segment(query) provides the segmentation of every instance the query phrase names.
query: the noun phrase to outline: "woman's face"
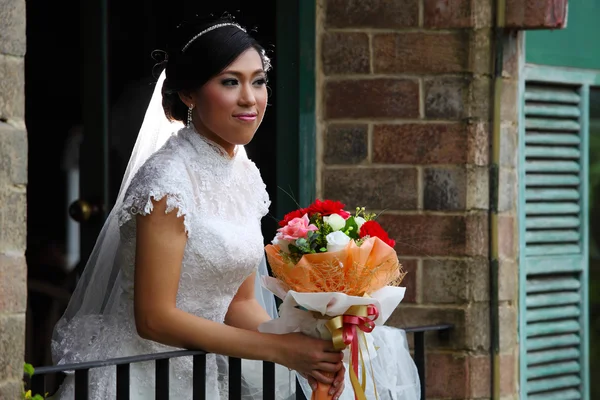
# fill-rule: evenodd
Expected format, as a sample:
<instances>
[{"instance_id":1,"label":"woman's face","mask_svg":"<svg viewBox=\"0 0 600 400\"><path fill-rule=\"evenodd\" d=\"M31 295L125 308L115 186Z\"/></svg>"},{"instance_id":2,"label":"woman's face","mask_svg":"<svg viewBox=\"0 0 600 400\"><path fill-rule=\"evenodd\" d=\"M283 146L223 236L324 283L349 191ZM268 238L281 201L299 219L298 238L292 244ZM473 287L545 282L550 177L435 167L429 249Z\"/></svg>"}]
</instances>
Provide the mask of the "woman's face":
<instances>
[{"instance_id":1,"label":"woman's face","mask_svg":"<svg viewBox=\"0 0 600 400\"><path fill-rule=\"evenodd\" d=\"M228 153L232 154L236 145L246 145L251 141L264 116L268 97L266 83L266 75L260 55L255 49L251 48L244 52L231 64L218 75L214 77L188 97L194 105L193 122L197 131L204 136L222 146Z\"/></svg>"}]
</instances>

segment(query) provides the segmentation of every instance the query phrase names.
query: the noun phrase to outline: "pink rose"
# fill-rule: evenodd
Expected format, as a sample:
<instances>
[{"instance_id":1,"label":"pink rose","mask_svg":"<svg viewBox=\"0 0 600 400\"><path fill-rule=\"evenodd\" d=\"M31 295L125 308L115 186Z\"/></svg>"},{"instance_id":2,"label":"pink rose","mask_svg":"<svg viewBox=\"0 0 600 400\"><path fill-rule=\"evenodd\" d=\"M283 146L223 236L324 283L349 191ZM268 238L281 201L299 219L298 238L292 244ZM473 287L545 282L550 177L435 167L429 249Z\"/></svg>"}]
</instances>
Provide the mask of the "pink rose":
<instances>
[{"instance_id":1,"label":"pink rose","mask_svg":"<svg viewBox=\"0 0 600 400\"><path fill-rule=\"evenodd\" d=\"M290 241L294 241L300 238L306 238L309 231L315 231L319 229L315 225L311 224L307 214L303 214L305 215L301 218L295 218L290 221L287 225L283 227L278 229L278 238Z\"/></svg>"}]
</instances>

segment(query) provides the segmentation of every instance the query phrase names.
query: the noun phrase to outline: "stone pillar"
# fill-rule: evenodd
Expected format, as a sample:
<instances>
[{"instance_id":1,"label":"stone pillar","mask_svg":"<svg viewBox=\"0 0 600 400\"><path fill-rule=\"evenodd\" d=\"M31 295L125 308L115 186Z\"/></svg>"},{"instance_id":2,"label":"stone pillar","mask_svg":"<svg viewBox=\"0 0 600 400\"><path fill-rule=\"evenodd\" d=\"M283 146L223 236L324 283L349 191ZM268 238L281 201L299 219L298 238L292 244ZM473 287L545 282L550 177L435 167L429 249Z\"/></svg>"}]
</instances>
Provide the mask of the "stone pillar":
<instances>
[{"instance_id":1,"label":"stone pillar","mask_svg":"<svg viewBox=\"0 0 600 400\"><path fill-rule=\"evenodd\" d=\"M318 0L317 22L318 80L318 196L343 200L349 207L364 206L375 211L385 211L380 221L397 241L397 251L408 274L406 278L407 297L387 324L399 326L424 325L447 322L456 325L449 340L439 341L435 335L428 337L427 378L427 398L462 399L490 398L491 392L489 246L489 150L491 131L493 83L492 0ZM510 134L503 142L502 185L512 190L504 193L499 232L509 238L501 240L502 281L501 292L502 350L502 396L515 395L516 302L517 284L515 199L516 195L516 123L511 112L503 127ZM516 76L511 76L509 91L515 88ZM515 97L510 109L516 112Z\"/></svg>"},{"instance_id":2,"label":"stone pillar","mask_svg":"<svg viewBox=\"0 0 600 400\"><path fill-rule=\"evenodd\" d=\"M27 173L27 138L24 120L24 85L25 23L26 13L24 0L0 0L0 399L21 399L21 382L23 374L25 330L25 316L27 297L25 252L26 242L26 195Z\"/></svg>"}]
</instances>

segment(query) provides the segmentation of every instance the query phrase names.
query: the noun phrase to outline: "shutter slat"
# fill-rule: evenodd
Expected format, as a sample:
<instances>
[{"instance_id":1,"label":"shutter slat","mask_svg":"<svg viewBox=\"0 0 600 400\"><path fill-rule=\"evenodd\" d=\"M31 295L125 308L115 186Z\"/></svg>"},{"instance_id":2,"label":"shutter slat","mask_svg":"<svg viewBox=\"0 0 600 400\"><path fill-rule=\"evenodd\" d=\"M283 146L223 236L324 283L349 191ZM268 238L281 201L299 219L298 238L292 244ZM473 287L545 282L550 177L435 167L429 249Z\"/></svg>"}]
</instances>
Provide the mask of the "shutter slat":
<instances>
[{"instance_id":1,"label":"shutter slat","mask_svg":"<svg viewBox=\"0 0 600 400\"><path fill-rule=\"evenodd\" d=\"M566 147L527 146L525 150L525 156L529 158L542 158L546 159L550 158L567 159L572 159L581 157L578 148Z\"/></svg>"},{"instance_id":2,"label":"shutter slat","mask_svg":"<svg viewBox=\"0 0 600 400\"><path fill-rule=\"evenodd\" d=\"M530 217L525 220L526 229L553 229L560 228L577 228L580 226L580 222L579 218L570 216L566 216L562 217Z\"/></svg>"},{"instance_id":3,"label":"shutter slat","mask_svg":"<svg viewBox=\"0 0 600 400\"><path fill-rule=\"evenodd\" d=\"M566 250L566 246L548 245L544 246L538 246L545 248L546 252L536 257L528 257L526 260L526 265L525 267L528 275L538 274L539 275L545 275L561 273L568 273L581 272L582 268L582 259L581 255L565 256L566 252L561 252ZM555 254L559 254L562 256L548 257L544 257L550 250L558 247L562 251ZM576 248L579 249L578 245Z\"/></svg>"},{"instance_id":4,"label":"shutter slat","mask_svg":"<svg viewBox=\"0 0 600 400\"><path fill-rule=\"evenodd\" d=\"M527 322L536 322L570 318L576 318L580 316L580 312L579 307L575 306L563 306L559 307L554 307L537 309L527 310L526 314L526 318ZM561 294L559 293L553 296L561 296ZM529 295L527 299L529 301Z\"/></svg>"},{"instance_id":5,"label":"shutter slat","mask_svg":"<svg viewBox=\"0 0 600 400\"><path fill-rule=\"evenodd\" d=\"M528 130L543 130L566 131L580 131L580 125L576 120L559 119L533 118L527 118L525 122L525 128Z\"/></svg>"},{"instance_id":6,"label":"shutter slat","mask_svg":"<svg viewBox=\"0 0 600 400\"><path fill-rule=\"evenodd\" d=\"M564 335L558 335L549 337L545 337L528 339L526 343L528 353L537 350L550 349L559 347L576 346L580 346L580 337L576 334L568 334Z\"/></svg>"},{"instance_id":7,"label":"shutter slat","mask_svg":"<svg viewBox=\"0 0 600 400\"><path fill-rule=\"evenodd\" d=\"M554 117L579 118L581 114L580 109L575 105L544 104L542 103L530 103L525 106L525 113L528 117L530 116Z\"/></svg>"},{"instance_id":8,"label":"shutter slat","mask_svg":"<svg viewBox=\"0 0 600 400\"><path fill-rule=\"evenodd\" d=\"M527 243L551 243L572 242L577 242L580 238L579 232L575 230L543 230L541 231L532 231L526 232L525 238Z\"/></svg>"},{"instance_id":9,"label":"shutter slat","mask_svg":"<svg viewBox=\"0 0 600 400\"><path fill-rule=\"evenodd\" d=\"M578 186L580 183L580 178L578 175L566 174L554 174L550 175L546 174L526 174L525 182L527 187L536 186L542 186L546 187L551 186Z\"/></svg>"},{"instance_id":10,"label":"shutter slat","mask_svg":"<svg viewBox=\"0 0 600 400\"><path fill-rule=\"evenodd\" d=\"M532 132L526 134L525 139L525 144L542 145L579 145L581 141L577 134L561 133L542 133Z\"/></svg>"},{"instance_id":11,"label":"shutter slat","mask_svg":"<svg viewBox=\"0 0 600 400\"><path fill-rule=\"evenodd\" d=\"M533 379L558 375L575 374L579 373L581 371L580 364L575 361L568 361L570 362L565 362L533 367L529 367L527 370L527 379Z\"/></svg>"},{"instance_id":12,"label":"shutter slat","mask_svg":"<svg viewBox=\"0 0 600 400\"><path fill-rule=\"evenodd\" d=\"M547 307L552 306L573 304L577 304L580 299L579 293L575 292L563 292L561 293L539 294L533 294L527 295L526 300L526 305L528 308L539 307Z\"/></svg>"},{"instance_id":13,"label":"shutter slat","mask_svg":"<svg viewBox=\"0 0 600 400\"><path fill-rule=\"evenodd\" d=\"M543 393L530 395L526 396L528 400L576 400L583 399L579 391L575 389L566 389L568 390L555 391L547 393Z\"/></svg>"},{"instance_id":14,"label":"shutter slat","mask_svg":"<svg viewBox=\"0 0 600 400\"><path fill-rule=\"evenodd\" d=\"M527 329L527 337L531 337L552 334L569 333L578 332L580 327L579 326L579 322L575 320L565 320L567 321L551 322L546 322L534 323L528 324Z\"/></svg>"},{"instance_id":15,"label":"shutter slat","mask_svg":"<svg viewBox=\"0 0 600 400\"><path fill-rule=\"evenodd\" d=\"M543 200L547 201L566 200L579 200L580 196L578 190L574 189L526 189L525 197L527 201Z\"/></svg>"},{"instance_id":16,"label":"shutter slat","mask_svg":"<svg viewBox=\"0 0 600 400\"><path fill-rule=\"evenodd\" d=\"M549 202L543 202L539 203L526 203L525 208L526 214L530 215L553 214L574 214L579 213L580 207L578 203L570 202L559 202L555 203Z\"/></svg>"},{"instance_id":17,"label":"shutter slat","mask_svg":"<svg viewBox=\"0 0 600 400\"><path fill-rule=\"evenodd\" d=\"M525 166L527 173L532 172L559 173L577 173L581 170L578 162L574 161L526 161ZM530 183L526 179L526 184Z\"/></svg>"},{"instance_id":18,"label":"shutter slat","mask_svg":"<svg viewBox=\"0 0 600 400\"><path fill-rule=\"evenodd\" d=\"M532 279L527 280L527 293L548 292L552 291L575 290L580 290L581 284L579 280L575 278L562 277L560 278Z\"/></svg>"},{"instance_id":19,"label":"shutter slat","mask_svg":"<svg viewBox=\"0 0 600 400\"><path fill-rule=\"evenodd\" d=\"M586 386L581 383L586 370L582 321L586 309L583 300L587 283L580 281L588 261L586 240L581 240L587 236L586 207L587 166L583 164L589 148L583 127L588 125L589 86L574 84L526 81L522 109L524 118L519 139L524 145L520 160L521 172L525 173L523 185L519 187L520 205L524 218L521 227L520 241L524 249L520 265L520 283L525 286L525 298L520 301L521 356L527 366L520 371L524 383L522 397L537 400L564 400L585 398L580 391Z\"/></svg>"},{"instance_id":20,"label":"shutter slat","mask_svg":"<svg viewBox=\"0 0 600 400\"><path fill-rule=\"evenodd\" d=\"M556 349L544 351L528 353L527 360L528 365L533 365L566 360L578 360L580 357L580 353L579 349L575 348L568 348L564 349Z\"/></svg>"},{"instance_id":21,"label":"shutter slat","mask_svg":"<svg viewBox=\"0 0 600 400\"><path fill-rule=\"evenodd\" d=\"M535 87L527 86L525 93L525 101L536 101L556 103L562 103L579 104L580 100L579 94L574 89L559 88Z\"/></svg>"},{"instance_id":22,"label":"shutter slat","mask_svg":"<svg viewBox=\"0 0 600 400\"><path fill-rule=\"evenodd\" d=\"M556 377L544 379L530 381L527 385L527 389L528 393L532 393L552 390L566 388L570 388L575 387L580 385L581 379L577 376L573 375L573 376Z\"/></svg>"}]
</instances>

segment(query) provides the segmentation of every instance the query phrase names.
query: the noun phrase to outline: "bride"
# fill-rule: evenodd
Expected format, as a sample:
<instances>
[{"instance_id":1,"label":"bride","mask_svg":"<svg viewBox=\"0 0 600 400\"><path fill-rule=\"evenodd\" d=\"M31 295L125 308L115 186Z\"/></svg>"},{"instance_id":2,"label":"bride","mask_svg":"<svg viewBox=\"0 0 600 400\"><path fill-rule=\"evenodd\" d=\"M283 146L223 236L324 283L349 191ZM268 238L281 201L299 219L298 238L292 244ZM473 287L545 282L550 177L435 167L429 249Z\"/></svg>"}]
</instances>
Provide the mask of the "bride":
<instances>
[{"instance_id":1,"label":"bride","mask_svg":"<svg viewBox=\"0 0 600 400\"><path fill-rule=\"evenodd\" d=\"M264 116L267 102L267 73L271 64L264 50L241 26L224 18L200 26L169 52L165 68L158 81L127 168L116 203L106 222L66 312L55 327L52 348L55 364L65 364L168 351L181 348L206 350L206 399L228 399L227 356L243 358L243 399L262 399L261 359L281 365L276 371L276 394L278 399L293 398L297 373L309 398L310 387L318 381L331 384L334 397L354 398L349 391L343 392L346 379L342 353L335 351L331 343L299 334L273 335L258 332L259 324L277 316L274 298L259 285L260 277L267 274L260 220L267 214L270 202L258 169L248 158L243 147L251 141ZM170 394L173 399L192 398L192 360L188 356L170 361ZM152 363L135 363L130 368L130 394L133 399L154 399L154 367ZM115 399L116 388L114 367L91 370L89 377L90 400ZM404 336L396 334L390 355L398 359L387 367L409 366L412 382L396 382L403 391L419 389L408 353ZM74 375L68 375L55 398L73 399ZM387 398L413 399L418 397L398 397L391 392Z\"/></svg>"}]
</instances>

